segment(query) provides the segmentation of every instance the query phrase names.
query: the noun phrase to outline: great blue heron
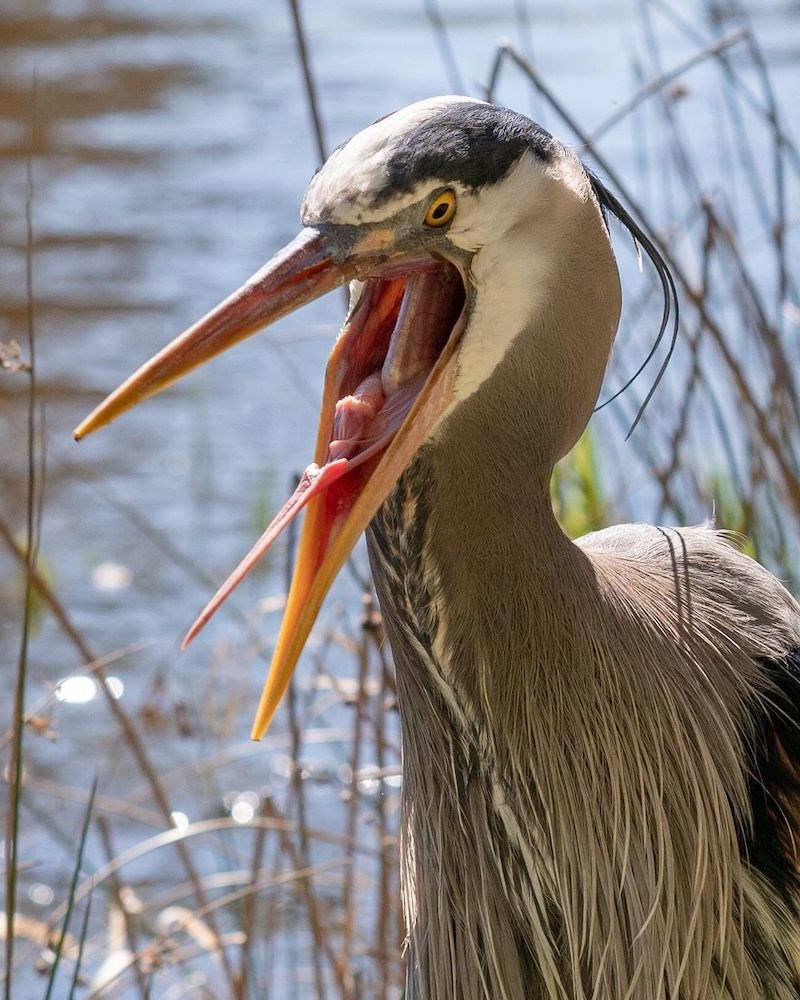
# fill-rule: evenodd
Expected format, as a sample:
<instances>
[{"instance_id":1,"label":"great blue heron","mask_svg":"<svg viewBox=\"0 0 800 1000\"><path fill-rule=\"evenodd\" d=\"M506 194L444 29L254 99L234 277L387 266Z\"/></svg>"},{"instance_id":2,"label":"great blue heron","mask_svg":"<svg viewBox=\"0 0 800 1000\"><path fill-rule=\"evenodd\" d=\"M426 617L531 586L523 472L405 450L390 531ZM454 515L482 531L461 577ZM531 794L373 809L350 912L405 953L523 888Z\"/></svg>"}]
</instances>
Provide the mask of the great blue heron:
<instances>
[{"instance_id":1,"label":"great blue heron","mask_svg":"<svg viewBox=\"0 0 800 1000\"><path fill-rule=\"evenodd\" d=\"M564 145L522 115L467 98L425 100L374 123L335 151L312 180L302 207L303 232L233 295L138 371L79 427L77 437L93 430L262 326L342 283L352 282L349 314L328 364L315 457L291 500L209 607L213 609L285 524L308 502L291 593L253 735L260 738L275 711L328 587L364 529L396 667L404 746L402 871L409 944L408 997L429 1000L797 999L800 919L796 845L800 827L800 608L776 579L709 528L614 527L571 542L553 517L548 487L554 464L577 442L594 408L617 328L622 295L603 210L637 229L620 204ZM655 247L638 231L669 295L672 281Z\"/></svg>"}]
</instances>

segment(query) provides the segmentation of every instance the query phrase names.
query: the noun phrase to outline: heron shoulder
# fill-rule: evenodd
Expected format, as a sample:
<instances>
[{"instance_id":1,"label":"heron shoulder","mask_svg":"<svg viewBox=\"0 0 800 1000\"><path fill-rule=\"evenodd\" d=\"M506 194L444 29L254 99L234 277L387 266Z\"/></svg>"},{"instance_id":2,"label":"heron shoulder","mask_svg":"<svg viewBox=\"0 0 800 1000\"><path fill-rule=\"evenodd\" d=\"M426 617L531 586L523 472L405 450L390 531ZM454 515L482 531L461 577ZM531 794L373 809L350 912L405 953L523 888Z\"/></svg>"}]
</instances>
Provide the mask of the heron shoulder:
<instances>
[{"instance_id":1,"label":"heron shoulder","mask_svg":"<svg viewBox=\"0 0 800 1000\"><path fill-rule=\"evenodd\" d=\"M723 616L724 625L749 629L742 644L757 647L762 655L779 656L800 644L800 606L780 580L738 548L736 535L706 524L689 527L664 527L645 524L616 525L576 539L576 543L597 566L614 565L633 572L640 571L648 575L661 574L674 580L673 594L680 596L690 606Z\"/></svg>"}]
</instances>

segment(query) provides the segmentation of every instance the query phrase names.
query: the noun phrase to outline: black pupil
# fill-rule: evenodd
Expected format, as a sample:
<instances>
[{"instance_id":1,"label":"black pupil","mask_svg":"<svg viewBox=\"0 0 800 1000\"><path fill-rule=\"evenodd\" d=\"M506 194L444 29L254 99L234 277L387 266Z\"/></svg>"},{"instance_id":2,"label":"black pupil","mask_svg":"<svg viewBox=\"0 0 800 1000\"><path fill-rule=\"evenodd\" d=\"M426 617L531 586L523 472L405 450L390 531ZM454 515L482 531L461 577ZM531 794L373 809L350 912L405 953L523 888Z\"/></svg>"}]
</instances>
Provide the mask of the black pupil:
<instances>
[{"instance_id":1,"label":"black pupil","mask_svg":"<svg viewBox=\"0 0 800 1000\"><path fill-rule=\"evenodd\" d=\"M432 214L433 218L438 220L443 217L446 212L448 208L448 204L445 202L443 202L438 205L434 209Z\"/></svg>"}]
</instances>

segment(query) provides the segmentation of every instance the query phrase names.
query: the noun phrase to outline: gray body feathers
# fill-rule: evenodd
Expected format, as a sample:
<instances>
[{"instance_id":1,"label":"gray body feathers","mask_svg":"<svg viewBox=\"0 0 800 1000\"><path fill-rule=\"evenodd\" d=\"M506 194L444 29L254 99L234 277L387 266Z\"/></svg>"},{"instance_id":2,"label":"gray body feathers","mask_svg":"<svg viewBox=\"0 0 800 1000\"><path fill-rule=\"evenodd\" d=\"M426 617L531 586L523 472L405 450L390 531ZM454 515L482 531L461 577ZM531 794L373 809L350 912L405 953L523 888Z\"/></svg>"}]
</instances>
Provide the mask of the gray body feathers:
<instances>
[{"instance_id":1,"label":"gray body feathers","mask_svg":"<svg viewBox=\"0 0 800 1000\"><path fill-rule=\"evenodd\" d=\"M615 527L570 543L544 511L530 519L528 550L543 561L517 579L519 560L507 562L501 588L493 586L502 567L458 551L459 579L454 587L433 517L435 486L421 463L404 480L373 526L370 550L397 666L405 746L403 865L409 935L409 999L555 1000L697 998L789 1000L798 996L792 957L800 953L799 915L739 850L750 818L748 755L756 713L771 700L770 679L760 664L783 656L800 642L800 611L773 577L708 528Z\"/></svg>"}]
</instances>

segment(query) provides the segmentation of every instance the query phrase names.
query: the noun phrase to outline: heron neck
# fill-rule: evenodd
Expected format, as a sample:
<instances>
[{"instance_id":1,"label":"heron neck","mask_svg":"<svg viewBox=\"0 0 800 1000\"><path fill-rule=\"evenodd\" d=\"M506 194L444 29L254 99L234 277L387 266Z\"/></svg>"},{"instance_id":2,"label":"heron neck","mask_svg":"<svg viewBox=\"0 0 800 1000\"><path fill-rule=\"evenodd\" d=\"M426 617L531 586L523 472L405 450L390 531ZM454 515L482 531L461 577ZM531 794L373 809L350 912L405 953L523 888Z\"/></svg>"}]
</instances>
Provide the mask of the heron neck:
<instances>
[{"instance_id":1,"label":"heron neck","mask_svg":"<svg viewBox=\"0 0 800 1000\"><path fill-rule=\"evenodd\" d=\"M487 780L492 803L505 792L500 777L523 761L524 788L537 788L531 776L534 731L546 692L560 674L571 684L570 701L578 703L582 681L563 652L578 647L586 609L597 603L592 567L583 552L564 535L553 513L548 487L555 462L581 432L591 410L604 363L599 350L592 377L557 358L549 368L540 364L541 351L561 351L578 340L585 313L564 310L528 325L514 340L488 380L454 408L402 478L370 527L368 547L395 662L404 747L404 796L403 859L411 969L422 984L416 994L446 997L482 995L482 957L475 958L471 920L483 887L470 877L492 870L490 830L501 812L510 822L508 808L484 813ZM536 959L511 945L501 964L506 996L540 995ZM515 942L520 928L513 901L498 892L480 913L480 933L493 942ZM451 990L443 978L452 949L459 955L461 982ZM534 812L527 812L524 826L532 825ZM456 877L444 890L440 878Z\"/></svg>"},{"instance_id":2,"label":"heron neck","mask_svg":"<svg viewBox=\"0 0 800 1000\"><path fill-rule=\"evenodd\" d=\"M451 427L448 436L421 457L426 496L424 516L426 553L441 584L443 604L466 622L494 616L497 596L502 594L513 619L513 603L525 604L525 619L530 621L530 611L538 602L540 614L546 618L549 599L575 559L581 563L584 557L564 533L555 517L550 496L550 482L555 461L553 442L548 437L546 420L531 407L529 412L507 411L503 421L493 405L487 411L476 397Z\"/></svg>"},{"instance_id":3,"label":"heron neck","mask_svg":"<svg viewBox=\"0 0 800 1000\"><path fill-rule=\"evenodd\" d=\"M584 553L564 534L553 512L549 488L554 465L579 437L594 405L612 337L604 330L592 331L589 307L565 294L549 314L540 312L517 337L488 380L451 412L433 441L420 454L410 491L419 503L414 515L423 538L422 571L429 573L447 638L439 656L453 667L453 680L475 704L503 715L507 688L502 665L489 663L498 653L491 637L503 636L512 660L529 663L570 638L546 633L552 622L569 629L579 613L573 610L591 587L592 573ZM584 368L569 362L575 343L602 340L583 352Z\"/></svg>"},{"instance_id":4,"label":"heron neck","mask_svg":"<svg viewBox=\"0 0 800 1000\"><path fill-rule=\"evenodd\" d=\"M563 534L551 507L549 485L555 463L576 443L592 414L611 349L620 311L619 280L609 240L593 198L561 187L538 211L558 213L559 245L543 247L536 218L511 228L475 254L469 267L474 295L459 357L456 400L373 523L373 561L402 688L427 674L442 679L479 714L494 716L502 732L504 719L520 711L506 678L570 644L564 629L580 628L581 600L592 601L592 570L582 552ZM409 646L409 633L420 639ZM508 345L498 357L497 344Z\"/></svg>"}]
</instances>

